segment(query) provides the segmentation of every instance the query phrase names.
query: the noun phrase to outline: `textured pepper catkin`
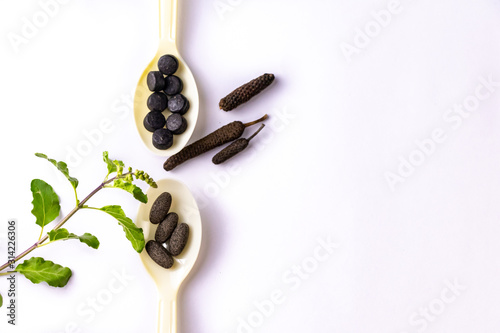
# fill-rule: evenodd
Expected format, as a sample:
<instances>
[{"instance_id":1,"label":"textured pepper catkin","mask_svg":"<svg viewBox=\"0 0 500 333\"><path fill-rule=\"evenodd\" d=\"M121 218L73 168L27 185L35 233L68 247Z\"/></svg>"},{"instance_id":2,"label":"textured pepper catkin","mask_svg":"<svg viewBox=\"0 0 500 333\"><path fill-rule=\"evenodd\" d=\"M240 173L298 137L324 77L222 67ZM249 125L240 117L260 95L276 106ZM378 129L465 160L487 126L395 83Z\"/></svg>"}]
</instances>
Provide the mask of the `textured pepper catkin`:
<instances>
[{"instance_id":1,"label":"textured pepper catkin","mask_svg":"<svg viewBox=\"0 0 500 333\"><path fill-rule=\"evenodd\" d=\"M221 99L219 105L220 109L226 111L230 111L242 104L246 102L266 88L273 82L275 77L274 74L268 74L266 73L237 88L225 97Z\"/></svg>"},{"instance_id":2,"label":"textured pepper catkin","mask_svg":"<svg viewBox=\"0 0 500 333\"><path fill-rule=\"evenodd\" d=\"M244 124L240 121L234 121L220 128L197 141L185 147L180 151L167 159L163 166L166 171L169 171L190 159L200 155L210 150L237 139L243 134L245 128L265 120L268 117L267 114L261 118L252 122Z\"/></svg>"},{"instance_id":3,"label":"textured pepper catkin","mask_svg":"<svg viewBox=\"0 0 500 333\"><path fill-rule=\"evenodd\" d=\"M251 136L247 139L245 138L240 138L234 141L229 145L222 150L213 157L212 162L217 165L222 163L241 152L246 149L249 144L250 140L251 140L263 129L265 125L263 123L258 130Z\"/></svg>"}]
</instances>

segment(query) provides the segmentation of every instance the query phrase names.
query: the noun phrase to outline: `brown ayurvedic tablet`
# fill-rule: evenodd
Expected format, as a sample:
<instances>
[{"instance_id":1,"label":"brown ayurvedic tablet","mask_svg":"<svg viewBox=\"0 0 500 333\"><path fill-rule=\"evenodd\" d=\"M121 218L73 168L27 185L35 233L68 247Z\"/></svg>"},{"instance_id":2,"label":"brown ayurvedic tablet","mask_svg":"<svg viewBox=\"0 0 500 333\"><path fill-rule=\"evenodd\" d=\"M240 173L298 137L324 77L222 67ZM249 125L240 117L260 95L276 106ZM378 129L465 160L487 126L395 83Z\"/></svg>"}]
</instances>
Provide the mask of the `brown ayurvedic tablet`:
<instances>
[{"instance_id":1,"label":"brown ayurvedic tablet","mask_svg":"<svg viewBox=\"0 0 500 333\"><path fill-rule=\"evenodd\" d=\"M180 223L176 228L172 234L168 243L168 251L172 256L176 256L180 254L183 250L187 243L189 235L189 226L185 223Z\"/></svg>"},{"instance_id":2,"label":"brown ayurvedic tablet","mask_svg":"<svg viewBox=\"0 0 500 333\"><path fill-rule=\"evenodd\" d=\"M167 192L163 192L155 201L152 206L150 212L150 223L157 224L163 221L166 217L168 213L171 206L172 200L171 194Z\"/></svg>"},{"instance_id":3,"label":"brown ayurvedic tablet","mask_svg":"<svg viewBox=\"0 0 500 333\"><path fill-rule=\"evenodd\" d=\"M174 263L172 256L168 252L162 245L162 244L153 240L149 240L145 247L148 254L155 263L164 268L168 269L172 267Z\"/></svg>"},{"instance_id":4,"label":"brown ayurvedic tablet","mask_svg":"<svg viewBox=\"0 0 500 333\"><path fill-rule=\"evenodd\" d=\"M169 239L176 227L178 222L178 214L171 212L172 213L168 213L167 217L159 224L157 229L155 233L155 240L158 242L163 243L167 241Z\"/></svg>"}]
</instances>

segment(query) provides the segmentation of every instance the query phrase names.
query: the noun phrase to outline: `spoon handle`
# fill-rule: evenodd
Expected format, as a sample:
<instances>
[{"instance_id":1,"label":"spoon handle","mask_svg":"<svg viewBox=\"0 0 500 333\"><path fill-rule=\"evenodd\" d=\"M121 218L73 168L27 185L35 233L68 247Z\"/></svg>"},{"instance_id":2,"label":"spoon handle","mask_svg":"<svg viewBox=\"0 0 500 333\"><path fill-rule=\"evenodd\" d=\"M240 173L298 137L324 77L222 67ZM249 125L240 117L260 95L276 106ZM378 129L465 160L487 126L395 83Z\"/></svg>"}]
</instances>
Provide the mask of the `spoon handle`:
<instances>
[{"instance_id":1,"label":"spoon handle","mask_svg":"<svg viewBox=\"0 0 500 333\"><path fill-rule=\"evenodd\" d=\"M177 15L177 4L178 0L159 0L160 14L160 40L166 39L170 41L175 43L176 39Z\"/></svg>"},{"instance_id":2,"label":"spoon handle","mask_svg":"<svg viewBox=\"0 0 500 333\"><path fill-rule=\"evenodd\" d=\"M160 298L159 304L158 325L158 333L177 333L177 293L174 294L164 298Z\"/></svg>"}]
</instances>

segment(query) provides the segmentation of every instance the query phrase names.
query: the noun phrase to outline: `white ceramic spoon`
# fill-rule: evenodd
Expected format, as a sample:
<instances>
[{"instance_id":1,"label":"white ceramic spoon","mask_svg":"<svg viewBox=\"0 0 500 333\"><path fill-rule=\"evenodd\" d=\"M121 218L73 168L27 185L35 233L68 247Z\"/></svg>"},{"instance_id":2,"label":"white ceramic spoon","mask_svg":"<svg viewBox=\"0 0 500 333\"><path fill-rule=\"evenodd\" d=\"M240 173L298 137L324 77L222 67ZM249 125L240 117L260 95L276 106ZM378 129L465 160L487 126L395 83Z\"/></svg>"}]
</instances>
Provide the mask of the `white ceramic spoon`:
<instances>
[{"instance_id":1,"label":"white ceramic spoon","mask_svg":"<svg viewBox=\"0 0 500 333\"><path fill-rule=\"evenodd\" d=\"M190 70L178 51L176 41L177 11L177 0L160 0L160 38L158 50L154 58L146 68L139 80L136 90L134 100L134 117L137 129L140 137L148 149L158 155L165 156L169 156L174 154L181 150L187 143L193 132L197 121L199 109L199 98L196 83ZM146 130L143 124L144 118L150 110L147 108L147 99L152 92L148 89L147 82L147 76L149 72L158 70L157 63L159 58L167 54L173 55L179 60L179 67L175 75L179 76L183 82L184 87L182 93L188 100L190 104L190 108L184 116L187 121L187 128L185 132L180 135L175 135L173 145L169 148L165 150L160 150L154 147L152 143L152 133ZM162 113L167 117L171 114L167 109Z\"/></svg>"},{"instance_id":2,"label":"white ceramic spoon","mask_svg":"<svg viewBox=\"0 0 500 333\"><path fill-rule=\"evenodd\" d=\"M177 333L177 296L181 285L191 270L198 256L201 244L202 234L202 228L201 219L198 207L194 198L187 187L181 182L171 179L163 179L157 182L159 188L150 188L147 193L148 197L148 203L140 205L136 221L136 224L143 229L146 241L153 240L157 226L149 222L149 215L151 206L159 195L164 192L169 192L172 197L172 204L170 212L176 212L179 216L179 223L183 222L188 224L190 229L188 241L185 248L181 254L174 258L174 264L172 268L168 269L162 268L151 259L145 249L140 255L142 261L146 269L155 282L159 293L158 333Z\"/></svg>"}]
</instances>

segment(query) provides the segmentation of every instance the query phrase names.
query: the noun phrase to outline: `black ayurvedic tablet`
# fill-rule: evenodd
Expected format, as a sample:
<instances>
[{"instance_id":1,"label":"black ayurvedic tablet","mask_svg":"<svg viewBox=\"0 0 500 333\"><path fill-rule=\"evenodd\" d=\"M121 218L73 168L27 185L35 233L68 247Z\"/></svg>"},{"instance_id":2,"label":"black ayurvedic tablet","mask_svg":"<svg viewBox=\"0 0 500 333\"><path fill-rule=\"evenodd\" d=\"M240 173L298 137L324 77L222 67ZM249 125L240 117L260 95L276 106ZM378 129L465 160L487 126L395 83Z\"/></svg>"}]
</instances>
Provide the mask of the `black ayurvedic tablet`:
<instances>
[{"instance_id":1,"label":"black ayurvedic tablet","mask_svg":"<svg viewBox=\"0 0 500 333\"><path fill-rule=\"evenodd\" d=\"M187 121L182 115L175 113L169 116L166 121L167 129L171 131L174 134L179 135L177 134L182 134L187 128Z\"/></svg>"},{"instance_id":2,"label":"black ayurvedic tablet","mask_svg":"<svg viewBox=\"0 0 500 333\"><path fill-rule=\"evenodd\" d=\"M161 112L165 110L167 108L168 102L167 96L164 93L160 92L155 92L148 97L147 104L148 108L152 111L157 111Z\"/></svg>"},{"instance_id":3,"label":"black ayurvedic tablet","mask_svg":"<svg viewBox=\"0 0 500 333\"><path fill-rule=\"evenodd\" d=\"M144 119L143 124L146 129L151 132L153 132L156 130L164 127L166 123L166 121L165 117L161 112L157 111L152 111L148 113Z\"/></svg>"},{"instance_id":4,"label":"black ayurvedic tablet","mask_svg":"<svg viewBox=\"0 0 500 333\"><path fill-rule=\"evenodd\" d=\"M158 149L163 150L170 148L173 144L173 135L168 129L162 128L154 131L152 139L153 146Z\"/></svg>"},{"instance_id":5,"label":"black ayurvedic tablet","mask_svg":"<svg viewBox=\"0 0 500 333\"><path fill-rule=\"evenodd\" d=\"M178 113L182 115L186 113L189 108L189 103L187 99L181 94L178 94L171 97L168 102L168 109L173 113Z\"/></svg>"},{"instance_id":6,"label":"black ayurvedic tablet","mask_svg":"<svg viewBox=\"0 0 500 333\"><path fill-rule=\"evenodd\" d=\"M177 70L179 65L177 60L174 56L170 55L165 55L161 57L160 58L158 62L158 67L160 71L161 72L166 75L170 75L174 74Z\"/></svg>"},{"instance_id":7,"label":"black ayurvedic tablet","mask_svg":"<svg viewBox=\"0 0 500 333\"><path fill-rule=\"evenodd\" d=\"M155 91L155 92L163 90L165 87L165 79L162 73L158 71L152 71L148 73L147 79L147 83L148 87L151 91Z\"/></svg>"},{"instance_id":8,"label":"black ayurvedic tablet","mask_svg":"<svg viewBox=\"0 0 500 333\"><path fill-rule=\"evenodd\" d=\"M164 88L164 93L168 95L175 95L181 93L183 86L182 80L178 77L174 75L169 75L164 79L165 83Z\"/></svg>"}]
</instances>

